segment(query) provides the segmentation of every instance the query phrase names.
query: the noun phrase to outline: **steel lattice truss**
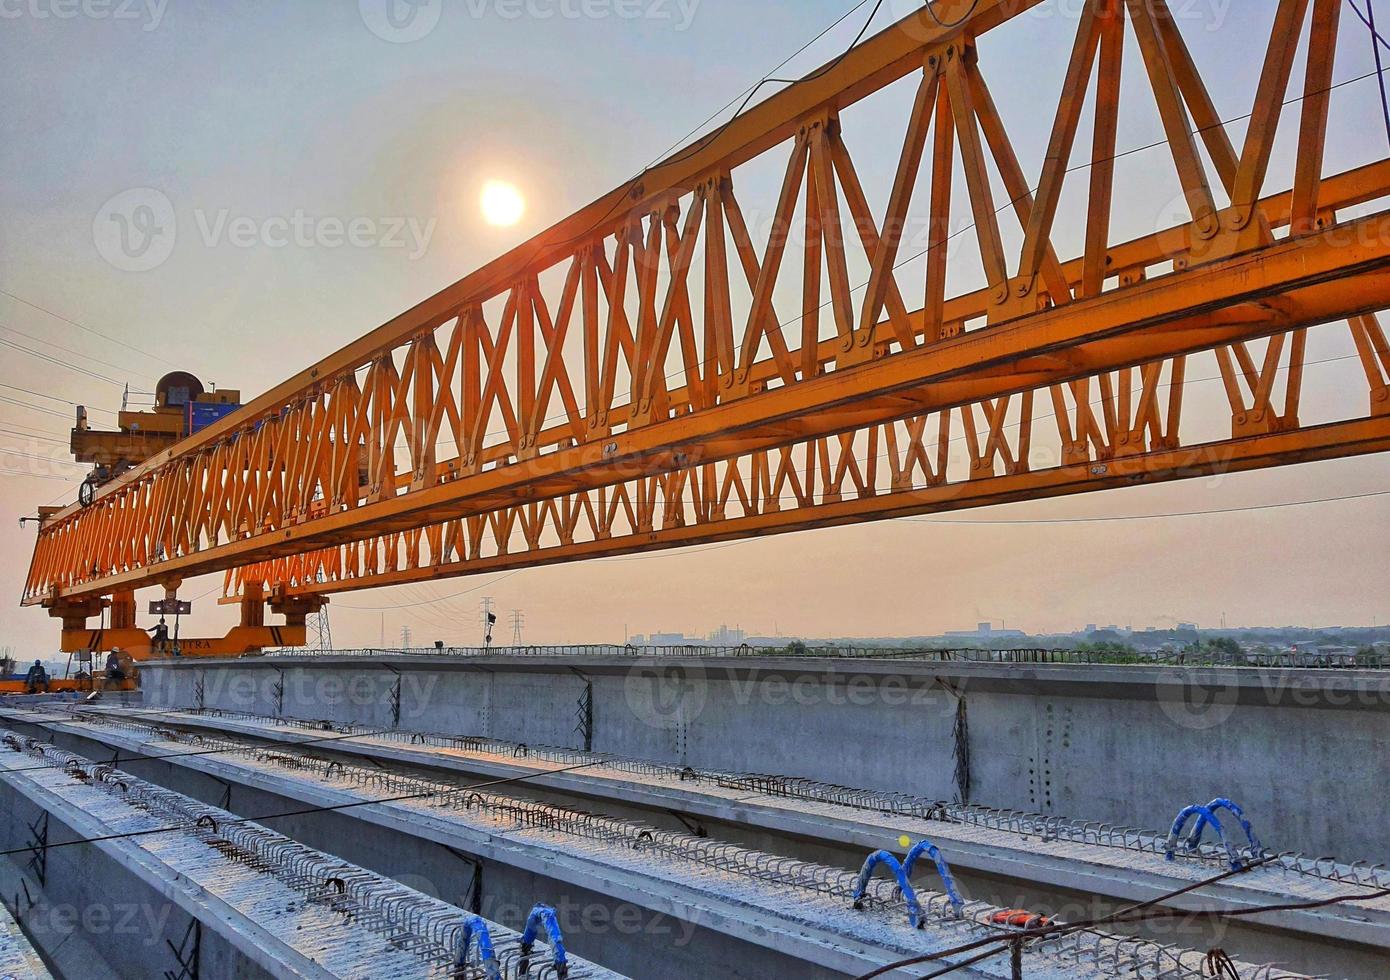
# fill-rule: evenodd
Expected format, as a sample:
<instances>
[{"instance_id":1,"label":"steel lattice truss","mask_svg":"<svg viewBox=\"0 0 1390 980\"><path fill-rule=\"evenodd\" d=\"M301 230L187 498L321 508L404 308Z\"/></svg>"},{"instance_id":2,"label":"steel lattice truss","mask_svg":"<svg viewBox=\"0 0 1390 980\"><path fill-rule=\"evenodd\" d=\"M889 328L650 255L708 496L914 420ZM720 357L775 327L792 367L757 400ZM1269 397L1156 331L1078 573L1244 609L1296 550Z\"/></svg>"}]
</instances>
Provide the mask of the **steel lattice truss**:
<instances>
[{"instance_id":1,"label":"steel lattice truss","mask_svg":"<svg viewBox=\"0 0 1390 980\"><path fill-rule=\"evenodd\" d=\"M1333 175L1323 173L1341 0L1278 0L1268 37L1247 39L1264 57L1242 145L1235 146L1166 0L1089 0L1080 15L1046 155L1035 172L1025 171L996 106L977 39L1036 8L1043 0L940 0L742 115L732 123L102 490L93 506L67 509L44 523L22 601L53 607L220 570L232 595L248 583L297 593L337 591L1389 450L1390 348L1374 311L1390 306L1390 159ZM1165 131L1165 179L1181 189L1179 224L1136 240L1112 241L1114 205L1165 193L1115 175L1122 77L1143 81ZM1365 415L1309 425L1300 418L1309 330L1351 332ZM1182 439L1190 359L1213 356L1230 405L1229 437L1189 444ZM892 84L916 84L915 98L897 130L853 130L840 113ZM878 215L855 164L850 145L899 160ZM746 210L742 173L760 159L786 165L775 199ZM1266 188L1278 134L1297 143L1289 190ZM1079 229L1057 228L1067 182L1086 201ZM962 272L946 255L965 224L979 268ZM1064 263L1053 244L1068 233L1085 247ZM925 261L908 254L920 226ZM968 199L970 215L952 214L953 197Z\"/></svg>"}]
</instances>

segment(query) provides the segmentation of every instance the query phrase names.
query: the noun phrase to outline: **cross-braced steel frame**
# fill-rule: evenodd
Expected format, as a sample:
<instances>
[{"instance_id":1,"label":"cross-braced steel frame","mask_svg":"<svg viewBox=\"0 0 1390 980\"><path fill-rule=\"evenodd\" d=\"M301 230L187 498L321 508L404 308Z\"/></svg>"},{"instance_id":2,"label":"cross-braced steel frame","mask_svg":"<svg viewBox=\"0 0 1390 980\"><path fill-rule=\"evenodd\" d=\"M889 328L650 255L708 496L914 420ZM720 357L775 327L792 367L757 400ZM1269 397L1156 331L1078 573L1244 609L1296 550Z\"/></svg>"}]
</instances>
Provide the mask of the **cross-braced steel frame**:
<instances>
[{"instance_id":1,"label":"cross-braced steel frame","mask_svg":"<svg viewBox=\"0 0 1390 980\"><path fill-rule=\"evenodd\" d=\"M91 507L71 507L43 523L22 600L72 619L99 597L223 571L230 596L327 593L1390 450L1390 347L1375 312L1390 305L1390 159L1333 174L1323 172L1342 0L1277 0L1266 37L1246 39L1264 58L1241 142L1234 142L1167 0L1091 0L1081 9L1045 155L1025 170L991 90L981 40L1040 11L1044 0L938 0L572 216L101 490ZM1310 330L1349 332L1365 413L1314 424L1301 413ZM1122 78L1137 77L1164 128L1162 181L1116 176ZM1190 442L1190 362L1213 357L1230 415L1219 438ZM1163 198L1175 186L1179 221L1138 239L1113 240L1115 204ZM904 122L854 131L841 114L890 85L916 86ZM875 145L898 161L876 210L849 148ZM744 172L759 160L786 164L774 195L755 212L743 198ZM1289 189L1267 188L1277 136L1294 142ZM1064 188L1085 200L1074 228L1061 228ZM1063 262L1055 241L1081 241L1080 255ZM947 256L965 240L975 269Z\"/></svg>"}]
</instances>

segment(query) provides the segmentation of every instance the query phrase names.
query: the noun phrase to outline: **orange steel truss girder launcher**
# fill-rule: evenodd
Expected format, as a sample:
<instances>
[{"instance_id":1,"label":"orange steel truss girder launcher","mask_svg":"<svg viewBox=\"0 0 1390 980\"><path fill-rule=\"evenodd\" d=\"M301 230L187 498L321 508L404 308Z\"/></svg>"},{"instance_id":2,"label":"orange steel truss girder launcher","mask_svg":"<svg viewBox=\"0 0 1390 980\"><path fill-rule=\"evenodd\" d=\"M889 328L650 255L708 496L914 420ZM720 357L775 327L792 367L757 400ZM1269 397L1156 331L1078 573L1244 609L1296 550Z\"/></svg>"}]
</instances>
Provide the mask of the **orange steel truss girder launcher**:
<instances>
[{"instance_id":1,"label":"orange steel truss girder launcher","mask_svg":"<svg viewBox=\"0 0 1390 980\"><path fill-rule=\"evenodd\" d=\"M94 653L121 650L130 654L133 660L140 662L156 659L168 659L175 656L191 658L212 658L235 657L258 652L269 647L304 646L306 627L301 624L296 626L233 627L224 637L200 638L182 637L177 641L178 653L174 653L172 642L164 648L156 647L147 631L139 629L63 629L61 636L61 652L72 653L87 651Z\"/></svg>"},{"instance_id":2,"label":"orange steel truss girder launcher","mask_svg":"<svg viewBox=\"0 0 1390 980\"><path fill-rule=\"evenodd\" d=\"M223 571L231 586L323 593L378 584L1090 490L1160 479L1386 450L1389 353L1374 311L1390 306L1390 160L1327 176L1323 167L1339 21L1339 0L1277 0L1243 144L1234 146L1165 0L1091 0L1082 9L1044 161L1026 172L995 103L979 39L1038 6L1041 0L938 0L557 225L105 487L90 508L70 507L43 523L22 601L72 619L91 598ZM1111 242L1115 200L1159 192L1115 177L1122 71L1146 82L1162 123L1184 220L1149 237ZM1366 418L1306 427L1299 416L1307 330L1348 329L1369 387ZM881 218L872 210L841 114L869 95L911 76L917 86L903 129L890 137L897 164ZM1185 448L1180 432L1186 358L1213 351L1231 411L1230 438ZM1053 241L1085 107L1094 119L1086 168L1082 255L1063 263ZM786 163L764 236L737 193L740 166L765 155ZM969 290L947 288L954 188L964 191L980 268ZM928 177L924 263L908 289L901 270L918 186ZM1061 450L1053 467L1034 462L1039 406L1051 406ZM1265 188L1279 132L1297 142L1290 189ZM954 432L965 442L966 474L951 474L939 454ZM1010 249L1003 222L1017 222L1022 246ZM868 270L864 289L851 284L854 267Z\"/></svg>"},{"instance_id":3,"label":"orange steel truss girder launcher","mask_svg":"<svg viewBox=\"0 0 1390 980\"><path fill-rule=\"evenodd\" d=\"M66 653L124 651L135 661L181 657L195 658L234 657L257 653L268 647L304 646L306 639L306 618L328 604L327 597L312 595L290 596L282 588L273 588L267 596L262 583L243 580L242 594L236 601L242 609L241 623L220 637L201 638L169 634L158 641L150 632L135 626L135 603L133 590L122 590L110 599L87 599L57 604L50 609L51 614L62 619L61 651ZM86 621L109 608L111 625L88 629ZM272 613L285 616L284 625L268 625L264 622L267 605Z\"/></svg>"},{"instance_id":4,"label":"orange steel truss girder launcher","mask_svg":"<svg viewBox=\"0 0 1390 980\"><path fill-rule=\"evenodd\" d=\"M292 594L330 594L524 567L630 554L772 534L1229 473L1390 450L1390 407L1378 382L1390 374L1390 351L1378 323L1369 316L1349 323L1366 388L1367 418L1304 426L1299 419L1308 330L1275 335L1256 359L1243 341L1215 348L1218 373L1193 379L1185 355L922 415L569 494L357 541L228 571L223 601L234 602L245 584L260 582ZM1231 402L1231 438L1184 445L1178 437L1188 390L1203 382L1217 383ZM1044 444L1048 465L1039 465L1037 447Z\"/></svg>"}]
</instances>

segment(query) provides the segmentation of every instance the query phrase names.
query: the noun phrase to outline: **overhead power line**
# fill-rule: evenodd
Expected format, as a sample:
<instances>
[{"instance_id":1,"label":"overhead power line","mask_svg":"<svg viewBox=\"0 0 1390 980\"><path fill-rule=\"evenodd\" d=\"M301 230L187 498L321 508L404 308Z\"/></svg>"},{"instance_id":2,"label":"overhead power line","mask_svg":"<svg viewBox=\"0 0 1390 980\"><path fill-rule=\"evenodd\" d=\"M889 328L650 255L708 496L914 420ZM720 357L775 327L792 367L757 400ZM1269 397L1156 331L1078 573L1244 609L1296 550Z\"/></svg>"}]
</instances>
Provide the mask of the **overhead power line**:
<instances>
[{"instance_id":1,"label":"overhead power line","mask_svg":"<svg viewBox=\"0 0 1390 980\"><path fill-rule=\"evenodd\" d=\"M19 303L44 313L56 319L71 325L87 333L172 367L178 367L178 365L161 356L101 332L82 323L43 306L25 299L4 288L0 288L0 293Z\"/></svg>"},{"instance_id":2,"label":"overhead power line","mask_svg":"<svg viewBox=\"0 0 1390 980\"><path fill-rule=\"evenodd\" d=\"M124 386L125 382L86 369L46 353L16 342L0 337L0 345L29 355L36 358L96 380L118 386Z\"/></svg>"},{"instance_id":3,"label":"overhead power line","mask_svg":"<svg viewBox=\"0 0 1390 980\"><path fill-rule=\"evenodd\" d=\"M886 521L901 521L964 526L1073 524L1152 520L1242 513L1365 499L1390 495L1390 491L1373 491L1365 493L1218 509L1169 512L1150 514L1048 519L960 519L917 517L887 518ZM762 497L763 501L796 502L801 499L792 494L774 497ZM918 487L916 491L926 491L930 487ZM722 546L744 542L733 542ZM910 490L901 493L915 492Z\"/></svg>"},{"instance_id":4,"label":"overhead power line","mask_svg":"<svg viewBox=\"0 0 1390 980\"><path fill-rule=\"evenodd\" d=\"M7 325L0 325L1 329L28 340L43 344L56 350L76 356L134 377L138 377L148 380L153 380L153 376L140 371L107 361L80 350L62 345L50 340L27 333Z\"/></svg>"},{"instance_id":5,"label":"overhead power line","mask_svg":"<svg viewBox=\"0 0 1390 980\"><path fill-rule=\"evenodd\" d=\"M896 523L905 522L965 526L1042 525L1080 523L1112 523L1155 520L1254 512L1390 496L1390 491L1378 491L1360 494L1274 503L1233 508L1140 515L1123 515L1070 519L1041 519L961 520L942 518L914 517L894 518L881 523ZM674 548L666 553L602 558L594 559L606 563L657 560L702 554L766 540L760 536L702 547Z\"/></svg>"},{"instance_id":6,"label":"overhead power line","mask_svg":"<svg viewBox=\"0 0 1390 980\"><path fill-rule=\"evenodd\" d=\"M0 387L37 397L44 398L72 407L76 407L80 404L65 398L40 391L6 383L0 381ZM116 410L96 407L88 405L87 410L113 415L119 414ZM67 415L61 416L65 418L71 418Z\"/></svg>"},{"instance_id":7,"label":"overhead power line","mask_svg":"<svg viewBox=\"0 0 1390 980\"><path fill-rule=\"evenodd\" d=\"M47 435L5 428L0 428L0 434L9 435L24 439L32 440L65 446L69 445L68 440L60 438L55 435Z\"/></svg>"},{"instance_id":8,"label":"overhead power line","mask_svg":"<svg viewBox=\"0 0 1390 980\"><path fill-rule=\"evenodd\" d=\"M0 469L0 476L14 478L23 478L49 480L65 482L70 484L80 482L80 478L75 477L71 478L56 475L42 474L37 474L21 470Z\"/></svg>"},{"instance_id":9,"label":"overhead power line","mask_svg":"<svg viewBox=\"0 0 1390 980\"><path fill-rule=\"evenodd\" d=\"M617 192L610 192L616 199L608 210L585 229L559 245L567 245L582 241L626 204L632 191L639 187L642 180L655 164L669 165L688 159L730 127L740 117L752 98L764 85L776 83L794 84L796 80L775 78L771 75L869 1L860 0L849 11L809 41L751 87L736 112L727 121L680 153L654 160L626 181ZM843 61L864 36L883 4L883 0L877 0L869 18L855 39L835 60L802 80L814 79L826 73ZM692 134L706 124L702 123ZM724 110L720 109L711 119Z\"/></svg>"},{"instance_id":10,"label":"overhead power line","mask_svg":"<svg viewBox=\"0 0 1390 980\"><path fill-rule=\"evenodd\" d=\"M32 389L0 382L1 387L38 397L45 398L66 405L75 407L78 403L69 400L65 398L48 393Z\"/></svg>"},{"instance_id":11,"label":"overhead power line","mask_svg":"<svg viewBox=\"0 0 1390 980\"><path fill-rule=\"evenodd\" d=\"M84 465L71 460L56 459L50 456L44 456L6 448L0 446L0 460L9 457L17 457L64 466L81 467Z\"/></svg>"},{"instance_id":12,"label":"overhead power line","mask_svg":"<svg viewBox=\"0 0 1390 980\"><path fill-rule=\"evenodd\" d=\"M1378 74L1380 74L1379 93L1387 140L1390 140L1390 98L1387 94L1383 73L1382 46L1390 47L1378 31L1376 26L1374 0L1366 0L1366 10L1364 14L1353 0L1348 0L1349 5L1367 28L1369 33L1374 61Z\"/></svg>"},{"instance_id":13,"label":"overhead power line","mask_svg":"<svg viewBox=\"0 0 1390 980\"><path fill-rule=\"evenodd\" d=\"M520 574L525 569L519 569L503 575L484 584L449 595L413 603L381 606L355 606L339 605L338 608L362 611L387 611L414 608L424 606L433 605L480 591Z\"/></svg>"},{"instance_id":14,"label":"overhead power line","mask_svg":"<svg viewBox=\"0 0 1390 980\"><path fill-rule=\"evenodd\" d=\"M767 84L794 84L798 81L812 80L821 77L840 64L861 41L881 9L883 0L878 0L866 21L853 42L835 59L812 74L800 79L776 78L775 74L818 41L822 39L866 4L869 0L861 0L765 74L749 88L717 110L651 162L648 167L661 162L678 162L705 143L721 134L740 117L758 91ZM739 107L730 119L683 154L666 161L665 157L726 110L737 103Z\"/></svg>"},{"instance_id":15,"label":"overhead power line","mask_svg":"<svg viewBox=\"0 0 1390 980\"><path fill-rule=\"evenodd\" d=\"M71 415L46 407L37 405L5 395L0 395L0 403L8 404L23 408L43 414L67 420L71 419ZM14 387L1 384L0 387Z\"/></svg>"},{"instance_id":16,"label":"overhead power line","mask_svg":"<svg viewBox=\"0 0 1390 980\"><path fill-rule=\"evenodd\" d=\"M917 517L897 518L891 521L964 526L1013 526L1097 523L1112 523L1174 519L1256 512L1390 496L1390 491L1375 491L1366 493L1209 510L1200 510L1140 515L1119 515L1090 518L971 520ZM605 563L662 560L698 555L764 541L761 536L700 547L674 548L659 554L602 557L593 560ZM387 611L436 605L489 587L526 570L518 569L499 578L459 593L403 605L371 606L341 606L337 607L361 611Z\"/></svg>"}]
</instances>

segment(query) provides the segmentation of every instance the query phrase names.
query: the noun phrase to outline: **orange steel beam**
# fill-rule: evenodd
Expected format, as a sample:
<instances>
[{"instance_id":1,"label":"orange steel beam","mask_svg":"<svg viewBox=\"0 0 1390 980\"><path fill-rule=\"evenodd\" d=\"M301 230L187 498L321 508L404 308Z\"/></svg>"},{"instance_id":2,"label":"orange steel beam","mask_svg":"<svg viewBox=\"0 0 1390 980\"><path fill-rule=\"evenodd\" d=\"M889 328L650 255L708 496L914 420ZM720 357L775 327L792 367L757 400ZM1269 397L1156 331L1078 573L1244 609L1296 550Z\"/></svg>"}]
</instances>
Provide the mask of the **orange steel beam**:
<instances>
[{"instance_id":1,"label":"orange steel beam","mask_svg":"<svg viewBox=\"0 0 1390 980\"><path fill-rule=\"evenodd\" d=\"M1059 385L753 453L548 500L519 503L490 512L229 571L224 601L235 602L234 591L254 582L290 595L336 593L542 564L553 564L850 523L945 511L1380 452L1390 450L1390 348L1375 317L1348 320L1369 417L1311 426L1300 421L1309 331L1300 329L1272 336L1261 352L1239 342L1215 348L1218 377L1193 378L1191 358L1180 355ZM1202 382L1221 382L1229 403L1231 438L1185 446L1180 435L1192 387ZM1354 379L1336 378L1340 390L1356 388ZM1324 341L1341 326L1318 327ZM1208 421L1212 406L1199 403Z\"/></svg>"},{"instance_id":2,"label":"orange steel beam","mask_svg":"<svg viewBox=\"0 0 1390 980\"><path fill-rule=\"evenodd\" d=\"M306 645L306 628L302 623L298 625L270 626L234 626L225 636L205 638L181 637L178 641L178 657L197 658L235 657L258 652L264 649ZM67 653L86 652L93 653L122 650L138 662L174 658L172 640L167 648L156 648L147 632L138 628L128 629L99 628L95 629L63 629L60 650Z\"/></svg>"},{"instance_id":3,"label":"orange steel beam","mask_svg":"<svg viewBox=\"0 0 1390 980\"><path fill-rule=\"evenodd\" d=\"M294 594L327 594L365 590L472 575L711 544L768 535L961 510L1126 487L1229 474L1257 469L1390 451L1390 417L1383 416L1308 428L1297 432L1264 434L1118 458L1102 464L1081 463L929 487L873 493L856 492L848 499L802 504L796 495L750 503L754 512L732 517L695 515L692 522L658 526L666 507L631 507L637 493L632 488L614 510L642 517L628 533L559 544L532 547L524 540L519 550L438 563L420 562L428 534L400 535L397 541L374 540L344 547L341 552L309 554L237 571L281 585ZM486 534L498 527L559 535L556 518L571 519L603 506L591 491L584 500L557 501L553 513L526 514L527 505L517 505L508 513L489 515ZM387 571L353 572L370 561L400 566ZM699 470L679 474L687 487L698 486Z\"/></svg>"},{"instance_id":4,"label":"orange steel beam","mask_svg":"<svg viewBox=\"0 0 1390 980\"><path fill-rule=\"evenodd\" d=\"M644 214L697 185L711 173L728 171L777 146L795 132L806 114L830 105L842 109L921 68L923 49L964 32L979 36L1041 4L1042 0L938 0L935 18L924 11L905 18L854 48L847 56L809 74L806 78L745 111L728 125L646 170L637 181L623 185L271 390L169 450L150 458L127 475L125 483L277 414L330 379L358 369L424 331L433 329L457 316L459 309L510 289L519 280L573 255L575 250L628 225L635 214ZM954 24L970 13L960 28L948 31L936 21Z\"/></svg>"},{"instance_id":5,"label":"orange steel beam","mask_svg":"<svg viewBox=\"0 0 1390 980\"><path fill-rule=\"evenodd\" d=\"M1236 342L1363 312L1390 303L1390 214L1345 223L1315 237L1281 242L1255 252L1140 284L1123 291L1065 305L923 348L823 376L610 437L606 442L559 450L522 464L497 468L164 560L155 570L142 567L60 586L59 595L74 598L162 581L161 576L190 577L470 513L495 509L517 499L536 499L612 484L635 474L659 472L978 400L1063 382L1101 371L1210 348L1215 341ZM78 531L78 520L46 526L40 545L82 547L60 539L65 528ZM182 486L192 489L193 474L185 474ZM39 591L30 602L51 597Z\"/></svg>"},{"instance_id":6,"label":"orange steel beam","mask_svg":"<svg viewBox=\"0 0 1390 980\"><path fill-rule=\"evenodd\" d=\"M95 681L91 678L71 678L50 680L41 693L86 693L94 690L103 691L133 691L138 689L136 682L132 680L111 681L99 676ZM0 696L29 694L28 683L20 680L0 680Z\"/></svg>"},{"instance_id":7,"label":"orange steel beam","mask_svg":"<svg viewBox=\"0 0 1390 980\"><path fill-rule=\"evenodd\" d=\"M1270 196L1263 186L1309 3L1279 0L1243 147L1232 146L1165 0L1091 0L1083 9L1047 156L1036 175L1025 174L985 79L979 37L1036 5L1035 0L944 0L881 34L697 144L199 434L105 487L92 508L65 510L42 525L23 601L62 607L108 593L242 566L539 501L956 407L998 406L1002 398L1205 349L1217 349L1230 396L1254 378L1256 407L1269 396L1246 342L1390 306L1390 212L1337 221L1337 212L1390 198L1388 161L1326 179L1321 172L1337 26L1324 0L1315 5L1292 191ZM1188 223L1138 241L1110 247L1114 137L1126 20L1166 132ZM848 148L840 111L909 74L918 85L885 215L874 217ZM1051 238L1091 76L1097 103L1084 255L1063 266ZM786 149L788 166L761 245L733 188L740 163ZM920 173L931 172L924 309L909 315L897 270ZM981 263L970 289L952 295L946 284L953 173L961 171ZM1025 233L1017 260L1008 255L998 221L1011 210ZM858 250L871 273L861 302L850 287L849 260ZM1357 335L1372 362L1386 355L1378 325ZM782 319L790 289L803 297L798 317ZM996 183L1010 196L997 207Z\"/></svg>"}]
</instances>

